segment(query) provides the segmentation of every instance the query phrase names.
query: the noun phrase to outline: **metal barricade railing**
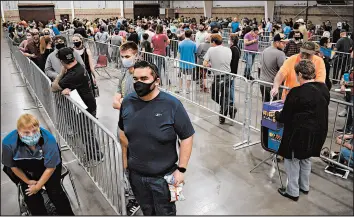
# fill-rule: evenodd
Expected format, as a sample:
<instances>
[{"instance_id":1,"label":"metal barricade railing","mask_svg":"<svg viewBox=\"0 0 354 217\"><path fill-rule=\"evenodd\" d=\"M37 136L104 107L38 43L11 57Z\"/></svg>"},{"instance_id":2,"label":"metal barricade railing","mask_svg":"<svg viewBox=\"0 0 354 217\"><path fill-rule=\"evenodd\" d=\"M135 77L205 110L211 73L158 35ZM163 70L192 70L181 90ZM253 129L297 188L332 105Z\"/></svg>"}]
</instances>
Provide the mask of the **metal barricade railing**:
<instances>
[{"instance_id":1,"label":"metal barricade railing","mask_svg":"<svg viewBox=\"0 0 354 217\"><path fill-rule=\"evenodd\" d=\"M351 58L350 53L345 53L337 51L335 51L335 54L332 59L332 68L331 73L332 71L332 76L330 76L331 80L336 81L340 81L344 73L348 72L351 67L353 67L353 62Z\"/></svg>"},{"instance_id":2,"label":"metal barricade railing","mask_svg":"<svg viewBox=\"0 0 354 217\"><path fill-rule=\"evenodd\" d=\"M334 107L335 113L331 112L331 115L329 115L329 121L328 132L331 136L327 139L322 152L321 153L320 157L329 163L334 164L350 171L353 172L354 162L353 150L348 149L347 147L343 147L344 143L350 143L350 141L345 139L345 133L346 129L350 123L348 123L350 118L354 117L349 116L351 112L353 112L353 103L350 103L335 99L330 98L330 104L333 109ZM345 108L346 106L347 114L344 120L338 118L338 115L341 110ZM339 127L344 129L343 133L339 133L338 132L336 136L336 129ZM331 156L332 153L338 153L337 159L333 159ZM353 123L350 124L353 125Z\"/></svg>"},{"instance_id":3,"label":"metal barricade railing","mask_svg":"<svg viewBox=\"0 0 354 217\"><path fill-rule=\"evenodd\" d=\"M245 50L241 50L241 54L240 61L238 67L238 74L245 75L250 75L254 78L259 78L261 59L262 52L257 51L259 52Z\"/></svg>"},{"instance_id":4,"label":"metal barricade railing","mask_svg":"<svg viewBox=\"0 0 354 217\"><path fill-rule=\"evenodd\" d=\"M60 136L66 143L92 180L118 215L126 215L124 187L122 149L116 137L94 117L70 97L61 95L60 93L55 93L56 109L56 117L57 121L56 128Z\"/></svg>"},{"instance_id":5,"label":"metal barricade railing","mask_svg":"<svg viewBox=\"0 0 354 217\"><path fill-rule=\"evenodd\" d=\"M246 137L244 131L245 125L244 121L247 104L245 100L247 95L248 87L247 79L242 76L237 75L191 63L171 58L167 58L167 69L168 85L162 87L162 89L189 102L215 114L221 118L219 121L223 122L227 119L232 123L236 123L242 126L242 142Z\"/></svg>"},{"instance_id":6,"label":"metal barricade railing","mask_svg":"<svg viewBox=\"0 0 354 217\"><path fill-rule=\"evenodd\" d=\"M68 96L64 97L58 93L55 94L51 92L51 81L37 65L22 54L18 48L12 44L12 40L7 38L11 53L12 58L25 83L36 103L36 108L42 108L54 127L58 142L63 140L82 164L87 173L112 207L119 215L126 215L123 169L122 153L120 144L115 136L109 131L91 115ZM91 157L92 153L96 153L99 148L100 163L94 166L85 164L84 159L97 160L97 155Z\"/></svg>"}]
</instances>

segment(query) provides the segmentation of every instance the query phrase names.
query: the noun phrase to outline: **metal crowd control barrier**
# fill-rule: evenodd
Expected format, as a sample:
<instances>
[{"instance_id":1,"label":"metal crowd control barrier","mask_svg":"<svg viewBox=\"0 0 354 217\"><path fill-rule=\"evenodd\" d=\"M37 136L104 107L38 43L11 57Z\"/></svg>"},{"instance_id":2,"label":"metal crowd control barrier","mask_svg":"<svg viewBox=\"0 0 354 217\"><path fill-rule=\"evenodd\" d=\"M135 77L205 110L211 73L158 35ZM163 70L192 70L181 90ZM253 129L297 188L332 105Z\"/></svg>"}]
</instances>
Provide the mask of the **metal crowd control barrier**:
<instances>
[{"instance_id":1,"label":"metal crowd control barrier","mask_svg":"<svg viewBox=\"0 0 354 217\"><path fill-rule=\"evenodd\" d=\"M344 73L348 72L351 67L353 67L353 63L350 53L345 53L337 51L335 51L335 54L332 59L332 78L330 78L334 81L340 81Z\"/></svg>"},{"instance_id":2,"label":"metal crowd control barrier","mask_svg":"<svg viewBox=\"0 0 354 217\"><path fill-rule=\"evenodd\" d=\"M54 127L56 136L59 143L62 139L72 151L90 177L117 214L126 215L123 169L123 164L121 147L115 136L109 131L91 115L68 96L63 97L60 93L54 94L51 91L51 81L37 65L22 54L17 47L12 44L12 40L7 38L11 53L12 60L13 60L32 96L36 102L37 108L42 108ZM100 163L92 166L83 160L99 162L98 157L100 158ZM80 207L78 197L77 198Z\"/></svg>"},{"instance_id":3,"label":"metal crowd control barrier","mask_svg":"<svg viewBox=\"0 0 354 217\"><path fill-rule=\"evenodd\" d=\"M241 55L240 60L238 67L238 74L244 75L248 75L249 74L254 78L259 78L261 59L262 52L258 52L245 50L241 50Z\"/></svg>"},{"instance_id":4,"label":"metal crowd control barrier","mask_svg":"<svg viewBox=\"0 0 354 217\"><path fill-rule=\"evenodd\" d=\"M56 114L57 122L56 127L60 136L66 143L92 180L118 215L126 215L124 186L122 150L120 145L116 137L94 117L70 97L61 95L61 93L55 93L56 109Z\"/></svg>"},{"instance_id":5,"label":"metal crowd control barrier","mask_svg":"<svg viewBox=\"0 0 354 217\"><path fill-rule=\"evenodd\" d=\"M343 168L353 172L354 161L353 150L348 149L347 147L343 147L343 143L349 143L349 140L345 140L345 132L336 134L336 128L342 128L344 129L350 125L349 120L351 118L351 125L353 125L353 113L350 118L350 110L353 111L353 103L350 103L335 99L330 98L330 104L335 105L335 111L334 115L329 115L329 127L328 131L331 135L331 137L327 139L323 150L327 150L327 154L322 151L320 157L327 162ZM347 114L345 118L344 121L338 118L338 113L346 106ZM334 159L330 156L332 152L338 153L337 158L338 159ZM334 118L334 120L331 119Z\"/></svg>"},{"instance_id":6,"label":"metal crowd control barrier","mask_svg":"<svg viewBox=\"0 0 354 217\"><path fill-rule=\"evenodd\" d=\"M251 142L251 130L256 132L260 132L261 128L262 108L263 102L270 101L270 91L273 85L272 83L267 82L258 80L250 81L250 85L246 101L248 102L248 106L247 110L245 123L246 125L246 130L245 134L248 136L243 143L241 143L234 145L234 150L237 150L259 144L262 141ZM281 95L283 90L289 88L282 86L280 86L278 95L273 100L281 99Z\"/></svg>"},{"instance_id":7,"label":"metal crowd control barrier","mask_svg":"<svg viewBox=\"0 0 354 217\"><path fill-rule=\"evenodd\" d=\"M215 114L221 118L221 121L229 120L232 124L236 123L242 126L242 141L246 138L245 131L245 126L244 119L246 112L247 102L245 102L248 89L247 79L241 76L183 61L177 59L167 58L167 76L169 82L167 86L163 86L162 89L189 102Z\"/></svg>"}]
</instances>

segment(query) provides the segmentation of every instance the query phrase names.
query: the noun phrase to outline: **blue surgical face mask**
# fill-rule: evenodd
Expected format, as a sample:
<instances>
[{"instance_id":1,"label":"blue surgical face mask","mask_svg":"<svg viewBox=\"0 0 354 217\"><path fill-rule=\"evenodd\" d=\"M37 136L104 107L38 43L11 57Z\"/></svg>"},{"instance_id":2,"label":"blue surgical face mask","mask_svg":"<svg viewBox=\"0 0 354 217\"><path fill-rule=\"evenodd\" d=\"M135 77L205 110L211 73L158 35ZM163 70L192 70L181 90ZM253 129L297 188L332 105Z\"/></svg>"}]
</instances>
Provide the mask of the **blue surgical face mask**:
<instances>
[{"instance_id":1,"label":"blue surgical face mask","mask_svg":"<svg viewBox=\"0 0 354 217\"><path fill-rule=\"evenodd\" d=\"M128 68L132 67L133 65L134 67L135 61L135 56L134 56L130 58L122 58L122 61L123 67Z\"/></svg>"},{"instance_id":2,"label":"blue surgical face mask","mask_svg":"<svg viewBox=\"0 0 354 217\"><path fill-rule=\"evenodd\" d=\"M23 142L29 146L35 146L38 142L41 136L40 132L35 133L34 135L30 136L23 136L20 138L22 142Z\"/></svg>"}]
</instances>

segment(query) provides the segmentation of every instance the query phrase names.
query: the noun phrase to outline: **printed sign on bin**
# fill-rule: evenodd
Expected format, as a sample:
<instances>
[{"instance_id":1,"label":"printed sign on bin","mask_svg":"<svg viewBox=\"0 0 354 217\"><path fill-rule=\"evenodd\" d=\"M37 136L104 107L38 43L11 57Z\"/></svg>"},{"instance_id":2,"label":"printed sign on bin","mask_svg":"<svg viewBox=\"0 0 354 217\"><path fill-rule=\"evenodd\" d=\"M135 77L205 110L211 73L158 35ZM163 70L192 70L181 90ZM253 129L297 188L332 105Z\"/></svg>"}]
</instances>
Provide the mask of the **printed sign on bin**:
<instances>
[{"instance_id":1,"label":"printed sign on bin","mask_svg":"<svg viewBox=\"0 0 354 217\"><path fill-rule=\"evenodd\" d=\"M279 123L275 120L275 112L277 111L281 111L284 105L282 101L276 101L274 102L264 102L263 105L262 116L261 125L269 129L276 130L277 130L283 127L283 124Z\"/></svg>"},{"instance_id":2,"label":"printed sign on bin","mask_svg":"<svg viewBox=\"0 0 354 217\"><path fill-rule=\"evenodd\" d=\"M268 148L275 151L276 152L278 151L281 141L283 133L283 128L282 128L278 130L273 130L269 129L268 134Z\"/></svg>"}]
</instances>

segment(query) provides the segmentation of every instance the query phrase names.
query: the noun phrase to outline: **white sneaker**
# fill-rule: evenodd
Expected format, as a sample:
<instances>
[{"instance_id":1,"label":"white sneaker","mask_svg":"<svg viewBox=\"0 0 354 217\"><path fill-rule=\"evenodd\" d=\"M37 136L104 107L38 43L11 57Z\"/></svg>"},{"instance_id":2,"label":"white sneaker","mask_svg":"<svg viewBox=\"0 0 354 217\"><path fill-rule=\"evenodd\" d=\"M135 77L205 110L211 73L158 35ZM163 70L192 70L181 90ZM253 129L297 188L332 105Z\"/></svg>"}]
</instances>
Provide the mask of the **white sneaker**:
<instances>
[{"instance_id":1,"label":"white sneaker","mask_svg":"<svg viewBox=\"0 0 354 217\"><path fill-rule=\"evenodd\" d=\"M347 110L343 110L337 115L340 117L346 117L347 115Z\"/></svg>"}]
</instances>

